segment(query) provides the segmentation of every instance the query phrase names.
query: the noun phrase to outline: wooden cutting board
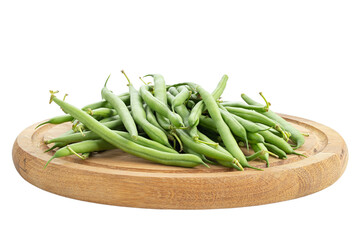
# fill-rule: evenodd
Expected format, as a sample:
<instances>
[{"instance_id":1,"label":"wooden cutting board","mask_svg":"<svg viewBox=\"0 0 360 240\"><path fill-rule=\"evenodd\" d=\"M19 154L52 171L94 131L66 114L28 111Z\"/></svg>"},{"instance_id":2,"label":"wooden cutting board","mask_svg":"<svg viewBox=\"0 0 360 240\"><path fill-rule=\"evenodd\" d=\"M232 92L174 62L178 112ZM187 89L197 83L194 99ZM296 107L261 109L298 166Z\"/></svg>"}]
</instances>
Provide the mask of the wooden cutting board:
<instances>
[{"instance_id":1,"label":"wooden cutting board","mask_svg":"<svg viewBox=\"0 0 360 240\"><path fill-rule=\"evenodd\" d=\"M25 129L17 138L13 147L13 159L16 169L23 178L32 184L44 190L71 198L93 202L121 206L164 209L201 209L226 208L248 206L272 203L296 198L317 192L333 184L342 174L346 168L348 157L348 152L345 142L339 134L330 128L312 121L297 117L281 115L296 126L300 131L309 133L305 143L298 151L307 155L307 158L292 155L286 160L270 158L270 167L266 168L264 162L253 160L252 165L263 168L264 172L250 169L241 172L219 166L213 166L209 169L203 166L199 166L195 168L184 168L159 165L123 152L119 150L112 150L96 154L85 161L73 156L56 159L43 170L43 166L54 152L43 153L49 147L44 144L44 140L57 136L70 128L70 124L52 125L47 125L35 130L36 124Z\"/></svg>"}]
</instances>

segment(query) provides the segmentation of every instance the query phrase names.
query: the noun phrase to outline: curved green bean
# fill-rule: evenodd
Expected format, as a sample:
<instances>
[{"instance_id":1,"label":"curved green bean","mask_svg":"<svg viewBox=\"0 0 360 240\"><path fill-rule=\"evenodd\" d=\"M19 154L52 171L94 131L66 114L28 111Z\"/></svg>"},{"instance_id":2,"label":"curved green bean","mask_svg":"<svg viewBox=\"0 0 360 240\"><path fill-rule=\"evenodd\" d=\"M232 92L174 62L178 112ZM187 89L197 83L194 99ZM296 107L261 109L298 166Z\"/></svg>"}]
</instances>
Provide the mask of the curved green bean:
<instances>
[{"instance_id":1,"label":"curved green bean","mask_svg":"<svg viewBox=\"0 0 360 240\"><path fill-rule=\"evenodd\" d=\"M189 119L189 125L192 126L199 124L199 119L202 113L205 109L205 105L203 100L197 102L195 106L193 108L190 114ZM222 77L214 91L212 93L213 98L216 100L220 98L222 94L225 89L227 81L228 81L228 77L227 75L223 75L223 77ZM197 90L195 89L194 89L195 91Z\"/></svg>"},{"instance_id":2,"label":"curved green bean","mask_svg":"<svg viewBox=\"0 0 360 240\"><path fill-rule=\"evenodd\" d=\"M109 90L106 86L107 83L109 79L110 75L107 79L101 92L102 97L112 105L118 114L128 132L131 134L132 138L136 139L138 135L138 133L136 125L130 113L130 112L124 102Z\"/></svg>"},{"instance_id":3,"label":"curved green bean","mask_svg":"<svg viewBox=\"0 0 360 240\"><path fill-rule=\"evenodd\" d=\"M266 162L266 166L268 167L270 166L269 159L269 155L268 150L264 144L265 143L250 143L251 147L255 152L264 151L265 151L265 154L264 154L258 157L261 159L265 161Z\"/></svg>"},{"instance_id":4,"label":"curved green bean","mask_svg":"<svg viewBox=\"0 0 360 240\"><path fill-rule=\"evenodd\" d=\"M287 154L282 150L276 146L272 144L268 143L265 142L264 144L267 149L271 152L278 156L281 159L287 159Z\"/></svg>"},{"instance_id":5,"label":"curved green bean","mask_svg":"<svg viewBox=\"0 0 360 240\"><path fill-rule=\"evenodd\" d=\"M172 109L174 111L175 111L174 108L179 106L184 105L185 102L190 98L191 92L188 88L184 86L180 86L178 89L182 90L176 95L171 103Z\"/></svg>"}]
</instances>

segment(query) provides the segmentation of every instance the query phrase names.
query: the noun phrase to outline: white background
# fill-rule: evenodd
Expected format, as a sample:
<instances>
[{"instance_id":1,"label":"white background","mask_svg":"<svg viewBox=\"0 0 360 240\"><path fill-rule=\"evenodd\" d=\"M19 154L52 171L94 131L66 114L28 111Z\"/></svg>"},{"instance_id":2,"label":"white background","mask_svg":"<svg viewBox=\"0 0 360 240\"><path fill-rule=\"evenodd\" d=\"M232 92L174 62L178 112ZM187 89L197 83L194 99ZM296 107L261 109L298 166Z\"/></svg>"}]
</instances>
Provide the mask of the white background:
<instances>
[{"instance_id":1,"label":"white background","mask_svg":"<svg viewBox=\"0 0 360 240\"><path fill-rule=\"evenodd\" d=\"M307 238L338 239L359 239L359 160L357 154L359 139L359 100L357 83L360 76L360 7L358 1L189 1L57 1L34 1L0 1L0 14L1 146L0 176L1 180L0 217L2 221L0 235L2 239L138 239L142 238L159 239L255 239L301 239ZM65 198L41 190L23 180L14 168L11 155L12 145L17 135L25 128L34 123L62 113L55 104L48 105L49 89L59 90L70 95L66 100L80 107L100 99L100 90L108 74L113 73L108 86L118 93L126 91L125 79L119 73L123 68L136 84L137 77L149 73L162 73L169 84L184 81L195 81L211 91L224 72L229 75L228 86L223 96L227 99L236 100L244 92L260 101L257 92L263 91L272 104L274 111L304 117L327 125L340 133L348 145L350 155L347 170L337 182L323 191L299 199L263 206L217 210L182 211L139 209L101 205Z\"/></svg>"}]
</instances>

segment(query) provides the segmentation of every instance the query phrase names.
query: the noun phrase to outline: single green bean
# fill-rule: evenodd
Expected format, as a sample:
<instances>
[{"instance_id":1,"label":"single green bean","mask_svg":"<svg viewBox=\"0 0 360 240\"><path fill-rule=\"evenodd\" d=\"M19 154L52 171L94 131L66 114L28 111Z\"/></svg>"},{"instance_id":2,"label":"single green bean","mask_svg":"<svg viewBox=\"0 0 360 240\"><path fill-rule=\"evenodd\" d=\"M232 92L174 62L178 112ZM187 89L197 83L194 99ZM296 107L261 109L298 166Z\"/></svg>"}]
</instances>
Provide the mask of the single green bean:
<instances>
[{"instance_id":1,"label":"single green bean","mask_svg":"<svg viewBox=\"0 0 360 240\"><path fill-rule=\"evenodd\" d=\"M177 88L173 87L169 87L171 88L168 88L168 92L172 94L174 96L178 95L179 94L179 90L178 92Z\"/></svg>"},{"instance_id":2,"label":"single green bean","mask_svg":"<svg viewBox=\"0 0 360 240\"><path fill-rule=\"evenodd\" d=\"M192 126L199 124L199 119L202 113L205 109L205 105L203 100L197 102L195 106L193 108L190 114L189 119L189 125ZM227 80L228 80L228 76L227 75L223 75L223 77L222 77L214 91L212 93L213 98L216 100L220 98L226 86ZM193 90L196 91L196 89Z\"/></svg>"},{"instance_id":3,"label":"single green bean","mask_svg":"<svg viewBox=\"0 0 360 240\"><path fill-rule=\"evenodd\" d=\"M72 121L74 118L70 115L66 114L68 115L64 115L53 117L50 119L37 125L35 128L36 129L46 124L59 124Z\"/></svg>"},{"instance_id":4,"label":"single green bean","mask_svg":"<svg viewBox=\"0 0 360 240\"><path fill-rule=\"evenodd\" d=\"M97 139L99 140L88 140L76 143L63 147L56 151L54 155L49 159L45 165L45 167L54 159L56 158L68 156L75 154L93 152L108 150L116 148L115 147L107 142L101 139Z\"/></svg>"},{"instance_id":5,"label":"single green bean","mask_svg":"<svg viewBox=\"0 0 360 240\"><path fill-rule=\"evenodd\" d=\"M200 131L198 131L198 134L201 140L207 142L209 146L210 146L223 153L229 156L232 156L226 149L219 145L220 144L216 142L211 139L206 135L204 134ZM210 143L212 144L209 144Z\"/></svg>"},{"instance_id":6,"label":"single green bean","mask_svg":"<svg viewBox=\"0 0 360 240\"><path fill-rule=\"evenodd\" d=\"M247 156L246 157L247 161L251 161L261 157L262 156L263 156L268 152L264 150L259 150L261 151L258 151L251 155Z\"/></svg>"},{"instance_id":7,"label":"single green bean","mask_svg":"<svg viewBox=\"0 0 360 240\"><path fill-rule=\"evenodd\" d=\"M264 143L265 141L264 137L258 133L256 133L248 132L247 134L249 142L256 143Z\"/></svg>"},{"instance_id":8,"label":"single green bean","mask_svg":"<svg viewBox=\"0 0 360 240\"><path fill-rule=\"evenodd\" d=\"M250 110L254 110L258 112L267 112L269 108L269 106L262 106L252 105L248 105L244 103L240 102L227 101L225 102L219 103L223 106L228 107L234 107L246 109Z\"/></svg>"},{"instance_id":9,"label":"single green bean","mask_svg":"<svg viewBox=\"0 0 360 240\"><path fill-rule=\"evenodd\" d=\"M120 119L121 118L117 115L113 116L105 118L104 118L98 121L101 123L109 122Z\"/></svg>"},{"instance_id":10,"label":"single green bean","mask_svg":"<svg viewBox=\"0 0 360 240\"><path fill-rule=\"evenodd\" d=\"M173 109L176 113L180 115L180 116L183 120L185 124L185 126L188 126L188 118L190 113L189 112L189 111L184 104L180 104L182 105L177 106ZM176 97L169 92L167 92L167 99L170 104L175 101Z\"/></svg>"},{"instance_id":11,"label":"single green bean","mask_svg":"<svg viewBox=\"0 0 360 240\"><path fill-rule=\"evenodd\" d=\"M240 117L234 114L232 114L233 118L239 122L248 132L256 133L260 131L263 131L264 129L260 127L255 123L253 122Z\"/></svg>"},{"instance_id":12,"label":"single green bean","mask_svg":"<svg viewBox=\"0 0 360 240\"><path fill-rule=\"evenodd\" d=\"M102 107L109 108L113 108L111 104L106 101L102 100L104 101L101 101L87 105L82 108L82 110L92 109L93 110L99 108L104 108ZM127 105L131 104L130 103L130 97L129 93L124 93L117 96Z\"/></svg>"},{"instance_id":13,"label":"single green bean","mask_svg":"<svg viewBox=\"0 0 360 240\"><path fill-rule=\"evenodd\" d=\"M251 148L256 152L263 151L267 151L262 155L258 157L266 162L266 166L268 167L270 166L269 159L269 155L268 150L264 144L262 143L250 143Z\"/></svg>"},{"instance_id":14,"label":"single green bean","mask_svg":"<svg viewBox=\"0 0 360 240\"><path fill-rule=\"evenodd\" d=\"M191 99L187 101L186 106L187 108L191 109L197 104Z\"/></svg>"},{"instance_id":15,"label":"single green bean","mask_svg":"<svg viewBox=\"0 0 360 240\"><path fill-rule=\"evenodd\" d=\"M211 164L216 164L216 163L206 158L205 155L199 153L194 151L193 150L186 147L184 147L183 150L186 153L192 154L197 156L201 158L203 162Z\"/></svg>"},{"instance_id":16,"label":"single green bean","mask_svg":"<svg viewBox=\"0 0 360 240\"><path fill-rule=\"evenodd\" d=\"M178 89L182 90L176 95L171 103L172 110L175 111L174 108L179 106L184 105L185 102L190 98L191 92L188 88L184 86L180 86Z\"/></svg>"},{"instance_id":17,"label":"single green bean","mask_svg":"<svg viewBox=\"0 0 360 240\"><path fill-rule=\"evenodd\" d=\"M281 159L287 159L287 154L282 150L276 146L272 144L268 143L264 143L264 144L268 150L276 155Z\"/></svg>"},{"instance_id":18,"label":"single green bean","mask_svg":"<svg viewBox=\"0 0 360 240\"><path fill-rule=\"evenodd\" d=\"M226 108L220 105L219 105L221 116L222 114L223 119L225 122L229 127L233 134L239 137L243 140L245 141L247 149L248 149L248 141L246 129L234 118L233 117L226 109Z\"/></svg>"},{"instance_id":19,"label":"single green bean","mask_svg":"<svg viewBox=\"0 0 360 240\"><path fill-rule=\"evenodd\" d=\"M125 127L132 137L136 140L138 133L136 125L126 105L125 105L123 101L110 91L106 86L107 83L109 79L110 75L107 79L101 92L103 98L111 104L114 108L120 117Z\"/></svg>"}]
</instances>

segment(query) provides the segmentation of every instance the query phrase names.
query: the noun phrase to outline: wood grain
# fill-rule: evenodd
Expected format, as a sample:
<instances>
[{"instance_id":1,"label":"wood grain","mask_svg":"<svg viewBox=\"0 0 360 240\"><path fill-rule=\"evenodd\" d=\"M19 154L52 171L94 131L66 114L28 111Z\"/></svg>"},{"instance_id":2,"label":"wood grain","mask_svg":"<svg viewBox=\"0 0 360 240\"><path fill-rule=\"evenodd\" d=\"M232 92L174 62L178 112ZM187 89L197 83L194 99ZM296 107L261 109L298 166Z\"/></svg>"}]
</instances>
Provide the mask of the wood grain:
<instances>
[{"instance_id":1,"label":"wood grain","mask_svg":"<svg viewBox=\"0 0 360 240\"><path fill-rule=\"evenodd\" d=\"M44 140L56 136L69 129L69 124L53 125L47 125L35 130L36 123L23 131L16 139L13 149L13 161L18 172L25 180L38 187L50 192L71 198L99 203L122 206L147 208L176 209L202 209L225 208L248 206L272 203L297 198L320 191L334 183L343 173L347 165L348 155L346 144L340 135L330 128L312 121L297 117L282 115L296 127L303 132L307 132L311 135L306 138L306 143L297 151L307 154L308 158L292 155L286 160L270 158L270 167L266 168L264 163L260 161L255 161L251 164L264 169L264 171L248 170L241 172L219 166L188 168L165 166L149 162L143 159L130 155L119 150L113 150L97 154L85 161L72 156L54 160L47 168L43 169L44 165L54 152L42 153L49 147L44 144Z\"/></svg>"}]
</instances>

